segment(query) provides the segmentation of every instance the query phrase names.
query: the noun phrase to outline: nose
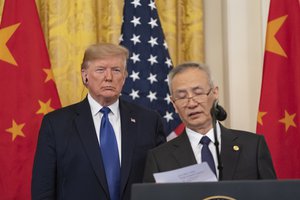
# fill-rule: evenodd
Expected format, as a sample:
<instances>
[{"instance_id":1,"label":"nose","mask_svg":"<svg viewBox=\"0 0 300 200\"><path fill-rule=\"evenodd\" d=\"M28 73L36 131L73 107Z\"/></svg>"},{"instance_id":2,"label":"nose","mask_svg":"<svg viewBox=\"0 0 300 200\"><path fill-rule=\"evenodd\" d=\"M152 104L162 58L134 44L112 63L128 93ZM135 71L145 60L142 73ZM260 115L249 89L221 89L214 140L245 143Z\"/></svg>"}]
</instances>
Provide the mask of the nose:
<instances>
[{"instance_id":1,"label":"nose","mask_svg":"<svg viewBox=\"0 0 300 200\"><path fill-rule=\"evenodd\" d=\"M112 70L110 69L106 69L105 74L105 80L112 80Z\"/></svg>"},{"instance_id":2,"label":"nose","mask_svg":"<svg viewBox=\"0 0 300 200\"><path fill-rule=\"evenodd\" d=\"M194 106L198 105L198 103L195 98L195 95L189 95L189 97L187 99L187 106L190 107L194 107Z\"/></svg>"}]
</instances>

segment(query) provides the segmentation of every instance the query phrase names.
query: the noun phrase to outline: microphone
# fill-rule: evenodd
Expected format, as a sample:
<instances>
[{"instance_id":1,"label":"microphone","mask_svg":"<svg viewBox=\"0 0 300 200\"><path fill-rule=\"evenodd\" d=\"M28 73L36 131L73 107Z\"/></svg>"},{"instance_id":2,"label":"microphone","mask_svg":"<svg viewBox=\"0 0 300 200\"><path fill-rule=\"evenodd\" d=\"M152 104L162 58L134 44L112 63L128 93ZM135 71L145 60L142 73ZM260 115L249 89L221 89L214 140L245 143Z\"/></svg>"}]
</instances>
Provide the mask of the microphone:
<instances>
[{"instance_id":1,"label":"microphone","mask_svg":"<svg viewBox=\"0 0 300 200\"><path fill-rule=\"evenodd\" d=\"M223 107L219 105L218 104L218 100L216 99L213 104L212 109L211 107L210 113L212 117L212 123L214 135L215 141L214 145L215 145L217 157L218 167L217 166L219 173L219 181L221 181L223 177L223 168L222 161L220 156L219 143L217 135L217 130L216 126L217 120L220 121L222 121L226 119L227 118L227 114Z\"/></svg>"},{"instance_id":2,"label":"microphone","mask_svg":"<svg viewBox=\"0 0 300 200\"><path fill-rule=\"evenodd\" d=\"M211 111L211 115L213 118L214 116L216 120L220 121L224 121L227 117L227 113L223 107L218 104L218 100L215 100L212 107L210 113Z\"/></svg>"}]
</instances>

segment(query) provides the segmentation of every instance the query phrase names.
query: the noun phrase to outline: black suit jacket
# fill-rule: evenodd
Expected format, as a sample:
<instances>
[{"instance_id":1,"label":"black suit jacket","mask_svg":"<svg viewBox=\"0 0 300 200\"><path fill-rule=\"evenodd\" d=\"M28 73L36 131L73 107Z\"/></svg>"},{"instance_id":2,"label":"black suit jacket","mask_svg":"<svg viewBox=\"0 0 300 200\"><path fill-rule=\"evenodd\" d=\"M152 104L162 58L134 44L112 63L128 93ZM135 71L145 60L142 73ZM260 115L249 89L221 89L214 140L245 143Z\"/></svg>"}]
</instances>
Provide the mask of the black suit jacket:
<instances>
[{"instance_id":1,"label":"black suit jacket","mask_svg":"<svg viewBox=\"0 0 300 200\"><path fill-rule=\"evenodd\" d=\"M239 180L262 179L275 179L276 176L271 158L267 145L263 136L243 131L228 129L221 125L221 152L220 156L223 164L223 180ZM144 182L154 182L153 173L177 169L183 167L189 166L197 163L188 137L185 130L180 136L154 149L149 151L146 163L144 178ZM236 151L232 148L237 145L240 149Z\"/></svg>"},{"instance_id":2,"label":"black suit jacket","mask_svg":"<svg viewBox=\"0 0 300 200\"><path fill-rule=\"evenodd\" d=\"M89 199L87 200L109 200L109 194L99 145L95 130L90 108L87 98L81 102L55 111L45 115L41 125L35 157L32 178L32 200L42 199L75 200ZM121 153L121 200L130 200L130 195L131 185L134 183L142 182L146 156L148 150L157 146L166 141L160 116L157 113L127 102L120 100L121 130L121 144L122 148Z\"/></svg>"}]
</instances>

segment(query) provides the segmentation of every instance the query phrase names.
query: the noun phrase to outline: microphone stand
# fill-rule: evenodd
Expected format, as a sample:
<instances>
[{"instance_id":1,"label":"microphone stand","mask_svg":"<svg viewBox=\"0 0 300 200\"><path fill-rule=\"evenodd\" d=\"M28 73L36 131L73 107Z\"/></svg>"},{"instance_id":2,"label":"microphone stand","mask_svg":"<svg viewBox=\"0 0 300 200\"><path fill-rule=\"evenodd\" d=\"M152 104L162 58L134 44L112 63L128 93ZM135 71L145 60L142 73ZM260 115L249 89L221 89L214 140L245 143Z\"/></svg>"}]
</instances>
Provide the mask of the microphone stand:
<instances>
[{"instance_id":1,"label":"microphone stand","mask_svg":"<svg viewBox=\"0 0 300 200\"><path fill-rule=\"evenodd\" d=\"M217 158L218 166L217 166L219 173L219 181L222 181L223 175L223 167L222 162L220 157L219 144L218 138L217 135L217 130L216 125L217 121L216 112L216 103L214 103L212 108L211 109L212 123L214 136L215 140L214 144L216 149Z\"/></svg>"}]
</instances>

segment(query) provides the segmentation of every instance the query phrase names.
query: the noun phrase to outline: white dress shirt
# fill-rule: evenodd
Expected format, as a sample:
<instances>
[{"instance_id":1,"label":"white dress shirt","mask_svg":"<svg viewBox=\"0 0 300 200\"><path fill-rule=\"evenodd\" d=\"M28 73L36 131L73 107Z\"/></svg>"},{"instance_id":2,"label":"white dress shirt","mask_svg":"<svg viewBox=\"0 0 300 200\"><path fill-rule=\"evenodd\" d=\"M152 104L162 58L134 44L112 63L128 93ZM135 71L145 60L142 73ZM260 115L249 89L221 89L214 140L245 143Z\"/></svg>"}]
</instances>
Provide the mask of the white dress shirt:
<instances>
[{"instance_id":1,"label":"white dress shirt","mask_svg":"<svg viewBox=\"0 0 300 200\"><path fill-rule=\"evenodd\" d=\"M200 133L194 131L186 127L186 132L188 137L193 151L196 159L197 163L201 163L202 161L201 154L201 150L203 145L200 142L200 141L203 136L208 136L211 141L209 145L209 148L212 154L214 161L216 169L217 175L217 177L219 173L217 167L218 167L218 163L217 158L216 148L214 144L215 140L214 136L213 129L211 129L204 135L203 135ZM219 150L221 154L221 133L219 123L218 125L218 121L216 124L218 141L219 141Z\"/></svg>"},{"instance_id":2,"label":"white dress shirt","mask_svg":"<svg viewBox=\"0 0 300 200\"><path fill-rule=\"evenodd\" d=\"M119 155L120 161L120 165L121 163L121 123L119 107L119 100L116 101L116 102L109 106L108 107L110 108L111 112L108 114L109 120L113 127L115 134L117 142ZM103 106L98 103L98 102L94 100L90 94L89 93L87 97L90 105L91 111L91 115L92 113L95 128L99 144L100 146L100 128L101 120L103 115L100 111L100 110Z\"/></svg>"}]
</instances>

